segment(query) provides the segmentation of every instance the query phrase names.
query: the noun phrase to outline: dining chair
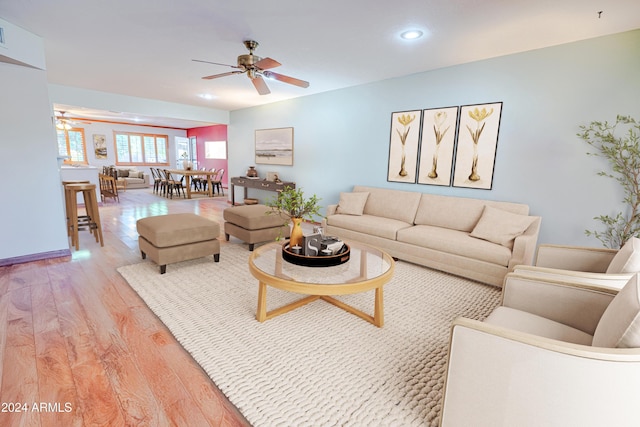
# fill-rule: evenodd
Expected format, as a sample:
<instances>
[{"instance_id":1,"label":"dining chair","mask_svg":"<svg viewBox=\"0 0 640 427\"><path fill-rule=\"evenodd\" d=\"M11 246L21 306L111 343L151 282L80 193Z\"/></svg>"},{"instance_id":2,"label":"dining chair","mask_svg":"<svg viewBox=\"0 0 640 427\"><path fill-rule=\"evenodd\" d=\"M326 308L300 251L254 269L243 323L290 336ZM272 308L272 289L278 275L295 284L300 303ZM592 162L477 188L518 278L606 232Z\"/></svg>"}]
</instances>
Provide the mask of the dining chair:
<instances>
[{"instance_id":1,"label":"dining chair","mask_svg":"<svg viewBox=\"0 0 640 427\"><path fill-rule=\"evenodd\" d=\"M207 191L208 189L208 181L209 181L208 177L204 177L204 178L201 183L202 183L202 191ZM209 172L213 173L211 176L211 181L213 182L215 175L216 170L215 168L211 168L210 167Z\"/></svg>"},{"instance_id":2,"label":"dining chair","mask_svg":"<svg viewBox=\"0 0 640 427\"><path fill-rule=\"evenodd\" d=\"M225 169L223 168L218 170L212 179L212 190L214 194L216 189L218 189L218 193L224 196L224 194L222 184L222 179L224 175L225 171Z\"/></svg>"},{"instance_id":3,"label":"dining chair","mask_svg":"<svg viewBox=\"0 0 640 427\"><path fill-rule=\"evenodd\" d=\"M179 196L180 194L180 190L182 190L183 197L186 198L186 195L184 183L184 176L181 176L179 180L174 174L167 170L164 170L167 182L166 186L167 186L168 195L172 200L174 189Z\"/></svg>"},{"instance_id":4,"label":"dining chair","mask_svg":"<svg viewBox=\"0 0 640 427\"><path fill-rule=\"evenodd\" d=\"M162 178L160 174L158 169L152 167L148 168L150 169L154 182L153 192L157 194L160 190L160 189Z\"/></svg>"},{"instance_id":5,"label":"dining chair","mask_svg":"<svg viewBox=\"0 0 640 427\"><path fill-rule=\"evenodd\" d=\"M198 191L202 189L204 179L205 180L206 180L206 176L198 175L194 175L191 179L191 184L194 190ZM203 167L199 170L202 171L206 171L206 169L207 168Z\"/></svg>"},{"instance_id":6,"label":"dining chair","mask_svg":"<svg viewBox=\"0 0 640 427\"><path fill-rule=\"evenodd\" d=\"M112 176L100 173L99 176L99 183L101 198L103 203L105 203L107 198L111 198L119 202L118 190L115 179Z\"/></svg>"}]
</instances>

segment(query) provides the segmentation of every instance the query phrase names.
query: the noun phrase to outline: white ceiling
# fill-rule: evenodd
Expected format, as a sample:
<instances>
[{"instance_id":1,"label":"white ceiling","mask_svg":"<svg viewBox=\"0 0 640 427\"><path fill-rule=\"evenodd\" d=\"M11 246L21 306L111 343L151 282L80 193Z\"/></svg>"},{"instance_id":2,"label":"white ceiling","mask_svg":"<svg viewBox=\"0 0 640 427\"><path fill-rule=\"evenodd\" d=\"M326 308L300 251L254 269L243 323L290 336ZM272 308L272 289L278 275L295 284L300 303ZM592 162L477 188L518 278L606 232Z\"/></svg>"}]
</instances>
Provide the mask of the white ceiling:
<instances>
[{"instance_id":1,"label":"white ceiling","mask_svg":"<svg viewBox=\"0 0 640 427\"><path fill-rule=\"evenodd\" d=\"M198 0L119 0L99 1L73 0L2 0L0 4L0 17L44 38L49 83L224 110L234 110L498 56L540 48L640 28L640 0L328 0L312 2L296 0L258 1ZM242 42L245 38L257 40L260 45L254 54L275 59L283 65L272 71L309 81L311 86L306 89L275 81L267 81L272 94L260 97L245 74L204 81L200 77L234 70L229 67L193 62L198 59L235 65L237 56L247 52ZM136 111L113 112L84 110L85 118L93 114L120 121L130 120ZM411 42L399 39L400 32L410 28L422 29L426 36ZM82 114L81 106L61 106L74 113ZM168 126L170 117L155 119ZM210 100L199 98L199 94L212 95Z\"/></svg>"}]
</instances>

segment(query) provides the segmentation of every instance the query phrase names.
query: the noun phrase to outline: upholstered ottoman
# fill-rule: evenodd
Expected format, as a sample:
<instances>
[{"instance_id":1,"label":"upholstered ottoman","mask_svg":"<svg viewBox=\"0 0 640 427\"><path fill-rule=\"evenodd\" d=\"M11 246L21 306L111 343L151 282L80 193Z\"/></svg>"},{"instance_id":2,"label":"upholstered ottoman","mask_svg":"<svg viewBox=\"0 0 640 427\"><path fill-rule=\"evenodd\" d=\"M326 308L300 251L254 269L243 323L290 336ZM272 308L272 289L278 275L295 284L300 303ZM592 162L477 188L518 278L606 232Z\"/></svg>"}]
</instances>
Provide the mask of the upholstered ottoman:
<instances>
[{"instance_id":1,"label":"upholstered ottoman","mask_svg":"<svg viewBox=\"0 0 640 427\"><path fill-rule=\"evenodd\" d=\"M182 213L148 217L137 221L138 241L143 260L147 256L159 265L161 274L165 273L167 264L190 260L214 254L214 262L219 262L220 244L217 238L220 232L219 223L191 213Z\"/></svg>"},{"instance_id":2,"label":"upholstered ottoman","mask_svg":"<svg viewBox=\"0 0 640 427\"><path fill-rule=\"evenodd\" d=\"M223 211L225 237L228 242L230 235L231 235L249 244L249 250L253 251L255 243L266 242L264 241L274 240L279 237L289 237L289 226L285 224L288 219L276 213L272 214L267 214L272 208L260 204L256 205L250 205L236 206L228 208Z\"/></svg>"}]
</instances>

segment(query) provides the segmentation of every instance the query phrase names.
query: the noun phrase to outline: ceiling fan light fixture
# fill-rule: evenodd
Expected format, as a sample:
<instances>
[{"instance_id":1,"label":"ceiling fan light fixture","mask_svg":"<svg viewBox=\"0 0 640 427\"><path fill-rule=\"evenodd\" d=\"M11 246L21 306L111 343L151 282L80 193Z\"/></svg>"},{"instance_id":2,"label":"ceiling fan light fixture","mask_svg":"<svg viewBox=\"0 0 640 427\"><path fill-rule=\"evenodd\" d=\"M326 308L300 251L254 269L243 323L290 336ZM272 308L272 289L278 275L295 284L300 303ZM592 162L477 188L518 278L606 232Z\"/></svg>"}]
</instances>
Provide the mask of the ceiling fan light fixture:
<instances>
[{"instance_id":1,"label":"ceiling fan light fixture","mask_svg":"<svg viewBox=\"0 0 640 427\"><path fill-rule=\"evenodd\" d=\"M420 38L424 35L423 31L415 29L411 29L403 32L400 35L401 38L405 40L414 40Z\"/></svg>"},{"instance_id":2,"label":"ceiling fan light fixture","mask_svg":"<svg viewBox=\"0 0 640 427\"><path fill-rule=\"evenodd\" d=\"M57 129L62 130L68 130L72 129L72 127L69 123L64 120L58 120L56 126Z\"/></svg>"},{"instance_id":3,"label":"ceiling fan light fixture","mask_svg":"<svg viewBox=\"0 0 640 427\"><path fill-rule=\"evenodd\" d=\"M56 128L59 130L71 130L72 128L65 116L65 112L63 111L58 112L60 113L57 119L56 120Z\"/></svg>"}]
</instances>

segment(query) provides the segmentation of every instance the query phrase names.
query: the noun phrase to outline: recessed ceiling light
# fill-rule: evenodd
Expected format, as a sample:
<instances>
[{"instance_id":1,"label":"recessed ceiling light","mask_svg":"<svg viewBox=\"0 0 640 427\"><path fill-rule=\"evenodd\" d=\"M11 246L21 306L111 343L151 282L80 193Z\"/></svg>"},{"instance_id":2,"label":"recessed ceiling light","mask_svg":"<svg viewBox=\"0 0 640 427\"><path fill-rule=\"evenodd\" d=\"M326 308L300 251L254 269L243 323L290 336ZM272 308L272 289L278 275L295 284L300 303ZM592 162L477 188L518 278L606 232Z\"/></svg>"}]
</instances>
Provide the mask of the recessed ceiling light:
<instances>
[{"instance_id":1,"label":"recessed ceiling light","mask_svg":"<svg viewBox=\"0 0 640 427\"><path fill-rule=\"evenodd\" d=\"M204 94L199 94L198 96L204 99L209 100L213 99L213 95L209 94L206 94L202 93Z\"/></svg>"},{"instance_id":2,"label":"recessed ceiling light","mask_svg":"<svg viewBox=\"0 0 640 427\"><path fill-rule=\"evenodd\" d=\"M423 36L423 32L419 30L409 30L402 32L400 35L401 38L407 40L412 40L417 39Z\"/></svg>"}]
</instances>

